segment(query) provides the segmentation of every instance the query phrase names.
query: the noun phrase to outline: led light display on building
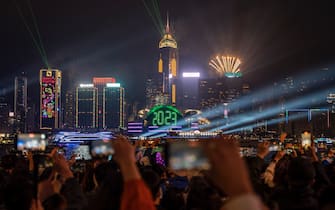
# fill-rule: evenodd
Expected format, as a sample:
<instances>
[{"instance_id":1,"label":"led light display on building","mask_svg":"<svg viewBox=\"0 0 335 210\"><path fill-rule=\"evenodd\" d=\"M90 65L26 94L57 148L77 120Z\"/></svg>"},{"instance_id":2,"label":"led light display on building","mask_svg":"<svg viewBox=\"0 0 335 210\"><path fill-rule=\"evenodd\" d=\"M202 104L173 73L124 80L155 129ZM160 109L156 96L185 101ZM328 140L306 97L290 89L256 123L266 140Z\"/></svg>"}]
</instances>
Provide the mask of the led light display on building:
<instances>
[{"instance_id":1,"label":"led light display on building","mask_svg":"<svg viewBox=\"0 0 335 210\"><path fill-rule=\"evenodd\" d=\"M60 107L61 101L60 103L61 83L61 71L57 70L46 69L42 69L40 72L40 129L50 129L59 128L59 117L61 108Z\"/></svg>"},{"instance_id":2,"label":"led light display on building","mask_svg":"<svg viewBox=\"0 0 335 210\"><path fill-rule=\"evenodd\" d=\"M156 126L160 127L165 126L177 126L178 121L182 120L183 118L182 114L174 107L172 106L160 105L152 108L148 114L147 117L146 121L148 126Z\"/></svg>"}]
</instances>

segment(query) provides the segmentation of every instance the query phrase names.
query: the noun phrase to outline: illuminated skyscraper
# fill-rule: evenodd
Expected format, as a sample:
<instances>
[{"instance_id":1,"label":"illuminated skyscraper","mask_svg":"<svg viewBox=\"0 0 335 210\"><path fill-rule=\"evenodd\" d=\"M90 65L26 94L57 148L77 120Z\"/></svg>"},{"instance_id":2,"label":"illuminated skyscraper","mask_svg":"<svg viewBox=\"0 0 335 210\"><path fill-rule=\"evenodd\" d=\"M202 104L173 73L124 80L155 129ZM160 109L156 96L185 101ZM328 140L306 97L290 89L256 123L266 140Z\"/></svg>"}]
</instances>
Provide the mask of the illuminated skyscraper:
<instances>
[{"instance_id":1,"label":"illuminated skyscraper","mask_svg":"<svg viewBox=\"0 0 335 210\"><path fill-rule=\"evenodd\" d=\"M73 90L68 90L65 95L64 112L64 126L65 128L69 128L71 129L75 127L75 94Z\"/></svg>"},{"instance_id":2,"label":"illuminated skyscraper","mask_svg":"<svg viewBox=\"0 0 335 210\"><path fill-rule=\"evenodd\" d=\"M115 78L111 77L94 77L93 80L94 87L96 87L98 92L97 98L98 96L97 103L97 128L104 128L103 123L103 110L104 98L103 96L104 92L104 88L105 88L107 83L114 83L116 82Z\"/></svg>"},{"instance_id":3,"label":"illuminated skyscraper","mask_svg":"<svg viewBox=\"0 0 335 210\"><path fill-rule=\"evenodd\" d=\"M61 84L62 74L60 70L54 69L41 69L40 72L40 129L55 129L60 128L61 122L61 94Z\"/></svg>"},{"instance_id":4,"label":"illuminated skyscraper","mask_svg":"<svg viewBox=\"0 0 335 210\"><path fill-rule=\"evenodd\" d=\"M97 128L97 109L98 89L92 84L80 84L80 85L76 90L76 118L75 122L76 124L76 128L87 129L93 128Z\"/></svg>"},{"instance_id":5,"label":"illuminated skyscraper","mask_svg":"<svg viewBox=\"0 0 335 210\"><path fill-rule=\"evenodd\" d=\"M229 104L237 99L242 95L243 89L243 82L241 78L233 78L221 77L223 78L201 79L199 83L200 87L199 86L200 108L202 109L206 109L212 107L213 107L224 104Z\"/></svg>"},{"instance_id":6,"label":"illuminated skyscraper","mask_svg":"<svg viewBox=\"0 0 335 210\"><path fill-rule=\"evenodd\" d=\"M9 122L9 116L10 108L5 97L0 94L0 132L7 133L11 132Z\"/></svg>"},{"instance_id":7,"label":"illuminated skyscraper","mask_svg":"<svg viewBox=\"0 0 335 210\"><path fill-rule=\"evenodd\" d=\"M177 92L178 70L178 46L170 28L169 19L167 17L167 22L164 34L162 38L159 43L160 55L158 63L159 82L158 82L160 89L161 94L157 97L162 97L161 102L165 98L167 99L166 104L177 105Z\"/></svg>"},{"instance_id":8,"label":"illuminated skyscraper","mask_svg":"<svg viewBox=\"0 0 335 210\"><path fill-rule=\"evenodd\" d=\"M123 87L121 87L120 83L107 83L104 89L103 96L103 128L106 129L113 128L111 129L123 128L125 127L124 122L125 124L125 102L124 98L125 92Z\"/></svg>"},{"instance_id":9,"label":"illuminated skyscraper","mask_svg":"<svg viewBox=\"0 0 335 210\"><path fill-rule=\"evenodd\" d=\"M182 93L183 98L182 99L182 110L191 109L198 109L199 103L199 85L200 73L198 72L184 72L181 84L182 86Z\"/></svg>"},{"instance_id":10,"label":"illuminated skyscraper","mask_svg":"<svg viewBox=\"0 0 335 210\"><path fill-rule=\"evenodd\" d=\"M111 83L107 82L101 78L98 79L99 82L97 82L97 78L94 79L95 84L81 84L76 90L76 105L75 109L76 117L76 128L83 129L90 129L94 128L101 129L113 129L124 128L125 114L125 101L124 96L125 92L123 87L121 87L120 83ZM99 118L101 118L101 124L99 124ZM111 81L116 81L113 77ZM99 90L103 93L100 95Z\"/></svg>"},{"instance_id":11,"label":"illuminated skyscraper","mask_svg":"<svg viewBox=\"0 0 335 210\"><path fill-rule=\"evenodd\" d=\"M15 77L15 82L14 101L14 105L15 123L17 127L16 128L18 131L23 133L27 132L27 120L26 122L28 106L27 105L27 79L23 74L20 76Z\"/></svg>"},{"instance_id":12,"label":"illuminated skyscraper","mask_svg":"<svg viewBox=\"0 0 335 210\"><path fill-rule=\"evenodd\" d=\"M164 104L164 98L161 91L161 86L157 85L159 84L158 81L152 78L148 78L146 81L145 93L146 95L146 108L150 109L156 105Z\"/></svg>"}]
</instances>

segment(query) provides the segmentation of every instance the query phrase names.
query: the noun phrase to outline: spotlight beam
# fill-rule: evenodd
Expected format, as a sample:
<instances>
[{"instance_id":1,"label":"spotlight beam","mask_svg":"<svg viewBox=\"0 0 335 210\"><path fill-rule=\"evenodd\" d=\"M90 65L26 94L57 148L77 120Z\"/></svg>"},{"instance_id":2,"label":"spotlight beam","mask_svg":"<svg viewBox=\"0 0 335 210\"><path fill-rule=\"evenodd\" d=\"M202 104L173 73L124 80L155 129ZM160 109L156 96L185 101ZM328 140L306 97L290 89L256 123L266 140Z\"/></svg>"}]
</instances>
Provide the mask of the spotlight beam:
<instances>
[{"instance_id":1,"label":"spotlight beam","mask_svg":"<svg viewBox=\"0 0 335 210\"><path fill-rule=\"evenodd\" d=\"M236 116L239 118L243 118L242 119L241 121L235 121L235 122L228 125L226 125L220 126L211 130L212 131L230 128L241 124L250 122L254 120L260 119L268 117L273 116L280 113L281 112L281 108L277 106L275 106L267 109L259 113L249 113L248 116L249 116L253 115L253 118L244 118L248 115L245 114ZM288 109L292 109L294 108L308 105L308 101L309 101L314 98L313 102L315 103L324 100L323 96L325 96L325 90L319 92L310 94L306 96L293 100L287 103L285 108Z\"/></svg>"},{"instance_id":2,"label":"spotlight beam","mask_svg":"<svg viewBox=\"0 0 335 210\"><path fill-rule=\"evenodd\" d=\"M229 130L222 133L226 134L230 134L242 131L248 129L252 129L256 127L258 127L258 125L256 124L252 124L250 125L249 125L241 127L231 130ZM271 125L276 124L281 122L285 122L285 120L284 120L280 118L281 119L274 119L267 121L267 125ZM307 116L298 115L296 116L292 116L291 120L292 119L295 119L293 120L304 118L302 117L306 117Z\"/></svg>"},{"instance_id":3,"label":"spotlight beam","mask_svg":"<svg viewBox=\"0 0 335 210\"><path fill-rule=\"evenodd\" d=\"M272 85L271 85L249 95L243 96L234 102L229 104L229 110L235 110L238 108L242 109L251 105L249 104L256 99L258 103L259 103L271 100L273 98L279 97L283 92L277 89L275 91ZM177 123L178 126L184 126L189 123L196 122L196 119L201 118L205 118L209 119L220 116L223 113L224 105L220 105L216 107L202 112L203 113L192 116L193 120L189 121L182 120ZM317 81L324 80L324 75L317 72L313 71L309 73L305 73L302 75L298 75L295 81L298 85L305 81L310 81L311 83L309 87L312 88L318 87L320 85ZM287 96L291 96L296 93L296 89L293 88L286 91ZM326 74L327 78L331 78L335 77L335 71L330 71ZM149 136L154 134L151 132L142 134L142 136ZM237 117L239 118L246 117L246 113ZM212 125L206 125L199 128L207 128ZM283 80L277 83L281 84L287 81ZM219 120L212 123L219 123L223 120ZM255 114L255 112L250 112L249 115ZM165 127L161 129L168 129L168 127ZM236 117L232 117L234 118L229 119L236 119Z\"/></svg>"}]
</instances>

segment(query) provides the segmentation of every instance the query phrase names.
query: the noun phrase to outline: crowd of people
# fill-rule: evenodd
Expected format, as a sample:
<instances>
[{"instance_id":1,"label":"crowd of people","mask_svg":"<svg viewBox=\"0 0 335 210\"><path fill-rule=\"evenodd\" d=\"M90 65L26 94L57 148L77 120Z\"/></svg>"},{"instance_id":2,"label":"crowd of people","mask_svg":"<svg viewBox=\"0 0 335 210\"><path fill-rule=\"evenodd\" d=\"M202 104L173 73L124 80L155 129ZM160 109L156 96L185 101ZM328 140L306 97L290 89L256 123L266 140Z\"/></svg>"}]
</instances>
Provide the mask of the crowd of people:
<instances>
[{"instance_id":1,"label":"crowd of people","mask_svg":"<svg viewBox=\"0 0 335 210\"><path fill-rule=\"evenodd\" d=\"M204 145L204 150L210 162L210 170L192 170L174 171L167 167L163 158L157 160L157 153L146 152L141 153L122 135L112 142L115 153L111 160L99 158L84 162L84 170L74 171L75 159L68 160L55 149L47 156L29 154L27 157L9 155L2 157L0 173L0 210L64 210L68 209L79 210L103 209L120 210L254 210L272 209L277 210L326 210L335 209L335 173L334 154L330 151L325 159L320 160L313 145L309 148L293 149L288 153L286 149L278 150L269 163L264 159L269 153L269 142L259 142L257 149L257 155L252 157L240 157L238 141L232 137L224 136L214 139L208 139ZM47 158L51 158L52 166L44 168L45 164Z\"/></svg>"}]
</instances>

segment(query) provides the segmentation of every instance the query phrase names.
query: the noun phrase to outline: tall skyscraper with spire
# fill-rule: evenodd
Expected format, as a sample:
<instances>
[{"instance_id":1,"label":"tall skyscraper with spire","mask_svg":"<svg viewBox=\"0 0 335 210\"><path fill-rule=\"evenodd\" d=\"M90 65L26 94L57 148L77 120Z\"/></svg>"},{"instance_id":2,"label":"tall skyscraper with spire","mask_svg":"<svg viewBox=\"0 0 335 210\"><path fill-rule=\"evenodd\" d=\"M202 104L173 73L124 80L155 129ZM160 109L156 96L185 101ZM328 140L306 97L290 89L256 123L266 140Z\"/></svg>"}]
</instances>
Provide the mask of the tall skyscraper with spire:
<instances>
[{"instance_id":1,"label":"tall skyscraper with spire","mask_svg":"<svg viewBox=\"0 0 335 210\"><path fill-rule=\"evenodd\" d=\"M171 29L169 21L169 16L167 16L167 21L163 37L162 38L159 43L160 55L158 63L158 71L160 79L158 83L161 94L162 99L158 100L167 104L177 106L177 92L178 70L178 46Z\"/></svg>"}]
</instances>

